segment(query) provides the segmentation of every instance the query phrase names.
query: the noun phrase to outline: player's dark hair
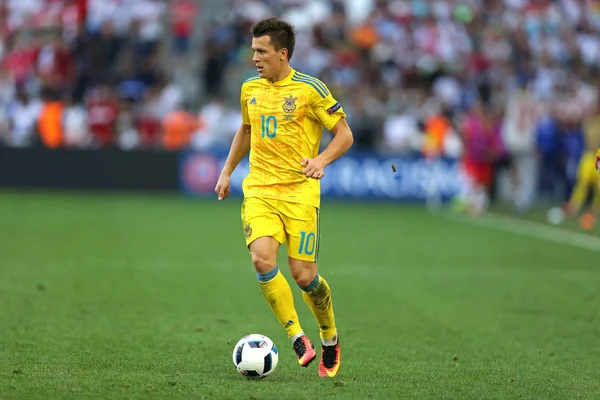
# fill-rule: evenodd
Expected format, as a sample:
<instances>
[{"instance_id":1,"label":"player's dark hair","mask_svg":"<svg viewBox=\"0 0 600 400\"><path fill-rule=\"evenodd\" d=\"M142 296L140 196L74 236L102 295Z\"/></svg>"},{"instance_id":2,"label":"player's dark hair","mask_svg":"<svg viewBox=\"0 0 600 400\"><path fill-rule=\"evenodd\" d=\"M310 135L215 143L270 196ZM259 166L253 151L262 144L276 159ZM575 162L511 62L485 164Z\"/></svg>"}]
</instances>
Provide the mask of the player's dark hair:
<instances>
[{"instance_id":1,"label":"player's dark hair","mask_svg":"<svg viewBox=\"0 0 600 400\"><path fill-rule=\"evenodd\" d=\"M288 60L291 59L294 51L295 43L295 34L294 27L290 24L275 17L264 19L254 24L251 29L252 35L256 38L268 35L270 38L270 42L277 51L281 50L283 48L287 48L288 52Z\"/></svg>"}]
</instances>

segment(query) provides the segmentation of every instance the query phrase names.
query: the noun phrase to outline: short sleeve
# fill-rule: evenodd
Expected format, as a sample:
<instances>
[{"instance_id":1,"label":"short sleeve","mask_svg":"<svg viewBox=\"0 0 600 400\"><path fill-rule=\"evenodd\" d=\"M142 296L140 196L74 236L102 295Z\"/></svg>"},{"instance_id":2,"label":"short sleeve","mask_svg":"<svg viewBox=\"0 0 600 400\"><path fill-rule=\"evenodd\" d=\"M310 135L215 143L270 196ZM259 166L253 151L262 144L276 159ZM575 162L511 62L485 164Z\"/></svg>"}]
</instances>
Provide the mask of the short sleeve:
<instances>
[{"instance_id":1,"label":"short sleeve","mask_svg":"<svg viewBox=\"0 0 600 400\"><path fill-rule=\"evenodd\" d=\"M245 86L242 86L241 90L240 99L241 110L242 116L242 120L243 124L247 125L251 125L251 124L248 111L248 105L246 100L245 99L244 92Z\"/></svg>"},{"instance_id":2,"label":"short sleeve","mask_svg":"<svg viewBox=\"0 0 600 400\"><path fill-rule=\"evenodd\" d=\"M328 88L322 82L318 81L318 85L315 84L315 87L311 87L311 114L323 124L327 130L331 130L337 123L341 119L347 117L341 105L331 94Z\"/></svg>"}]
</instances>

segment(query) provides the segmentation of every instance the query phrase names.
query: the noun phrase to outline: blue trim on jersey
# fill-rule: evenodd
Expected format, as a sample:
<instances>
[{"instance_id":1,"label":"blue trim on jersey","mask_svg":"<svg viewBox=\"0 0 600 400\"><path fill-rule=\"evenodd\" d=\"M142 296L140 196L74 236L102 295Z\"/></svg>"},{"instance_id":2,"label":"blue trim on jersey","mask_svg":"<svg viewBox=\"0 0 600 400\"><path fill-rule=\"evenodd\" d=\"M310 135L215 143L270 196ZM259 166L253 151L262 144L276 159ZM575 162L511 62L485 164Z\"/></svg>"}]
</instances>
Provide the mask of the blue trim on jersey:
<instances>
[{"instance_id":1,"label":"blue trim on jersey","mask_svg":"<svg viewBox=\"0 0 600 400\"><path fill-rule=\"evenodd\" d=\"M279 272L278 267L274 267L276 268L264 274L261 274L257 273L257 279L261 282L267 282L273 279L277 274Z\"/></svg>"},{"instance_id":2,"label":"blue trim on jersey","mask_svg":"<svg viewBox=\"0 0 600 400\"><path fill-rule=\"evenodd\" d=\"M296 72L296 75L303 78L314 81L323 91L326 95L329 95L329 93L326 87L321 81L314 77L298 72Z\"/></svg>"},{"instance_id":3,"label":"blue trim on jersey","mask_svg":"<svg viewBox=\"0 0 600 400\"><path fill-rule=\"evenodd\" d=\"M317 274L313 281L307 286L305 287L300 286L300 287L303 291L308 292L314 289L320 282L320 278L319 274Z\"/></svg>"},{"instance_id":4,"label":"blue trim on jersey","mask_svg":"<svg viewBox=\"0 0 600 400\"><path fill-rule=\"evenodd\" d=\"M319 88L314 81L311 81L307 79L301 78L300 78L295 75L291 80L295 82L300 82L305 83L311 86L320 94L322 98L326 98L328 96L322 92Z\"/></svg>"},{"instance_id":5,"label":"blue trim on jersey","mask_svg":"<svg viewBox=\"0 0 600 400\"><path fill-rule=\"evenodd\" d=\"M249 78L242 83L252 82L251 81L262 79L261 78L260 76L257 76Z\"/></svg>"},{"instance_id":6,"label":"blue trim on jersey","mask_svg":"<svg viewBox=\"0 0 600 400\"><path fill-rule=\"evenodd\" d=\"M304 79L305 80L310 81L316 84L325 94L327 96L330 94L325 84L316 78L313 77L302 73L296 72L295 75L296 78Z\"/></svg>"}]
</instances>

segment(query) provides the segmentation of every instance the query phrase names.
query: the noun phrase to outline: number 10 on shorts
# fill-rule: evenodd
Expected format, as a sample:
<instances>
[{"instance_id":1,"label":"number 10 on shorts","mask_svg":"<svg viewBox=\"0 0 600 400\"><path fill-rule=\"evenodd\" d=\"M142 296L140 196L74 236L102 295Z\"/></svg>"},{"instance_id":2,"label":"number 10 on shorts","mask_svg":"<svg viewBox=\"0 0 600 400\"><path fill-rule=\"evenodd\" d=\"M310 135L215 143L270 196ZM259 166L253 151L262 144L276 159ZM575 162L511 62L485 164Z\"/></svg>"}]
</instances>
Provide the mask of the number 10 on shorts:
<instances>
[{"instance_id":1,"label":"number 10 on shorts","mask_svg":"<svg viewBox=\"0 0 600 400\"><path fill-rule=\"evenodd\" d=\"M301 236L300 245L299 244L298 254L303 254L303 251L307 255L313 255L315 250L316 238L314 233L308 233L303 231L300 232Z\"/></svg>"}]
</instances>

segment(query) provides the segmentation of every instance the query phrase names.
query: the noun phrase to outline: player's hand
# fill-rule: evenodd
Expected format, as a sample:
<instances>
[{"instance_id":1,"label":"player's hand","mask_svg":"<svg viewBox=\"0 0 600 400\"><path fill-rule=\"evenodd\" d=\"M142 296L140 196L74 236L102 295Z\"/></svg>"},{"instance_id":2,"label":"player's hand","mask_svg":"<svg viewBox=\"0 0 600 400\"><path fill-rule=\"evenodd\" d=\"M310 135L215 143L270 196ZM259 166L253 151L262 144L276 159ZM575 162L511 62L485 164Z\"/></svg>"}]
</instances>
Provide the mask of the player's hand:
<instances>
[{"instance_id":1,"label":"player's hand","mask_svg":"<svg viewBox=\"0 0 600 400\"><path fill-rule=\"evenodd\" d=\"M304 174L309 178L320 179L324 177L324 170L325 166L324 162L317 158L302 158L301 163L302 166L305 167L302 172Z\"/></svg>"},{"instance_id":2,"label":"player's hand","mask_svg":"<svg viewBox=\"0 0 600 400\"><path fill-rule=\"evenodd\" d=\"M216 185L215 190L215 191L218 196L218 200L223 200L229 195L230 191L230 176L225 174L221 174Z\"/></svg>"}]
</instances>

